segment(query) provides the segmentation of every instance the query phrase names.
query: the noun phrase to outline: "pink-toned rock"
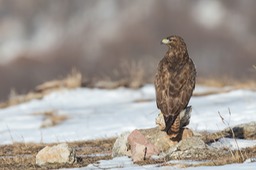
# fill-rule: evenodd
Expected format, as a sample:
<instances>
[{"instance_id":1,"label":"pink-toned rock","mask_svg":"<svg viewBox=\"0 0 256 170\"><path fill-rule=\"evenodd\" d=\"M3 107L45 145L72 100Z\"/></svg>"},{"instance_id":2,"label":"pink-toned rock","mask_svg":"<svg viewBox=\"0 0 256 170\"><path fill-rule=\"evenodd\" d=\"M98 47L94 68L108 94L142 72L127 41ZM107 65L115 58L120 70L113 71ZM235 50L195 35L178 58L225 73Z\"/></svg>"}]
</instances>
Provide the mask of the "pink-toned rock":
<instances>
[{"instance_id":1,"label":"pink-toned rock","mask_svg":"<svg viewBox=\"0 0 256 170\"><path fill-rule=\"evenodd\" d=\"M131 148L132 158L134 162L141 161L151 157L153 155L158 155L159 153L159 151L156 146L155 146L147 140L145 136L139 131L138 130L134 130L128 137L128 142Z\"/></svg>"}]
</instances>

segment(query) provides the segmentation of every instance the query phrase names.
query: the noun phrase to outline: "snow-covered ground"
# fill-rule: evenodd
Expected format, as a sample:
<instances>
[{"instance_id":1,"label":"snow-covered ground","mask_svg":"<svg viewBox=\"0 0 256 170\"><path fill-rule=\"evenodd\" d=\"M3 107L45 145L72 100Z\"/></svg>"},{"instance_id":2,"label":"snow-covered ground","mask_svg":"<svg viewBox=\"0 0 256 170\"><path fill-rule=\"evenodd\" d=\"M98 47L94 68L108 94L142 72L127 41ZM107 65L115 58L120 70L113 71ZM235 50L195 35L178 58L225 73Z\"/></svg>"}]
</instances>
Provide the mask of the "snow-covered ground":
<instances>
[{"instance_id":1,"label":"snow-covered ground","mask_svg":"<svg viewBox=\"0 0 256 170\"><path fill-rule=\"evenodd\" d=\"M55 142L86 140L100 138L104 138L116 136L125 131L130 131L136 128L149 128L155 126L155 118L159 112L156 107L155 100L155 93L153 85L147 85L142 88L137 90L122 88L112 90L96 89L81 88L70 90L57 91L46 96L41 100L35 100L15 106L4 109L0 109L0 144L8 144L14 142L46 142L44 143ZM193 107L192 115L189 127L195 130L206 130L210 131L221 130L227 127L247 122L256 121L256 92L242 89L219 94L215 94L204 96L192 97L190 103ZM68 116L67 120L55 126L46 128L40 128L44 119L43 115L38 113L47 111L54 111L58 114ZM256 141L246 141L242 140L238 142L241 148L256 145ZM208 87L198 86L195 91L197 93L211 91L214 89ZM225 140L224 145L233 146L232 140ZM226 124L222 123L219 113L225 120ZM248 167L254 163L251 163L245 166Z\"/></svg>"},{"instance_id":2,"label":"snow-covered ground","mask_svg":"<svg viewBox=\"0 0 256 170\"><path fill-rule=\"evenodd\" d=\"M149 165L139 166L133 163L131 159L127 157L116 157L118 158L114 158L111 160L103 160L96 164L91 164L84 168L74 168L71 170L85 170L92 169L90 170L97 169L112 169L119 170L117 169L134 170L143 170L147 169L154 170L255 170L256 166L256 162L246 162L242 164L233 164L221 166L204 166L198 167L182 168L177 165L178 166L167 166ZM202 162L198 162L192 161L194 162L188 161L170 161L170 163L177 163L179 162L184 165L185 164L195 164L200 163Z\"/></svg>"}]
</instances>

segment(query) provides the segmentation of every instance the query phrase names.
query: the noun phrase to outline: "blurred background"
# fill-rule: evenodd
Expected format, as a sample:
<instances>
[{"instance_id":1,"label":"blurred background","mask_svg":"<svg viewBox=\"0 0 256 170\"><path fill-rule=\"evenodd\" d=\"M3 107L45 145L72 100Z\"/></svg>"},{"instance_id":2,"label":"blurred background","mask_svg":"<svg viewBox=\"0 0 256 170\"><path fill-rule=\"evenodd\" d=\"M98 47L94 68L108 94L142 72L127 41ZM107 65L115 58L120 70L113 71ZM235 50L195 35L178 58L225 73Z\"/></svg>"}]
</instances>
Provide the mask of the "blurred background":
<instances>
[{"instance_id":1,"label":"blurred background","mask_svg":"<svg viewBox=\"0 0 256 170\"><path fill-rule=\"evenodd\" d=\"M229 79L243 81L256 79L254 66L256 62L256 0L228 0L222 1L214 0L163 0L159 1L153 0L142 1L136 0L38 0L0 0L0 76L1 80L0 91L0 101L7 99L11 89L15 89L18 93L25 93L39 84L49 80L61 78L66 75L74 68L80 71L87 80L102 79L117 80L129 75L143 72L143 82L151 83L159 61L168 49L160 44L161 39L174 34L182 36L186 42L190 56L196 65L199 79Z\"/></svg>"}]
</instances>

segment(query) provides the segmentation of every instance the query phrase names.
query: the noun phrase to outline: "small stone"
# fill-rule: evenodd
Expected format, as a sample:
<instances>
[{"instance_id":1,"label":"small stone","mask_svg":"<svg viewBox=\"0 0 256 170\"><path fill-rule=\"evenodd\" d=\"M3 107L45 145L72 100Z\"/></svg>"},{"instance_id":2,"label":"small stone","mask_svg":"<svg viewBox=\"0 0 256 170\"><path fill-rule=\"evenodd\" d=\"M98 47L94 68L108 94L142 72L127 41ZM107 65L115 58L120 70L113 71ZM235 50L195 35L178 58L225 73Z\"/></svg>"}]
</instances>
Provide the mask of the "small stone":
<instances>
[{"instance_id":1,"label":"small stone","mask_svg":"<svg viewBox=\"0 0 256 170\"><path fill-rule=\"evenodd\" d=\"M112 153L112 157L128 156L131 156L131 150L129 149L129 145L127 139L130 133L131 132L125 132L123 133L118 137L113 146Z\"/></svg>"},{"instance_id":2,"label":"small stone","mask_svg":"<svg viewBox=\"0 0 256 170\"><path fill-rule=\"evenodd\" d=\"M36 156L36 164L40 166L49 163L66 163L71 164L75 162L76 162L76 154L74 149L69 147L66 142L61 144L55 145L51 147L47 146L41 150L40 150Z\"/></svg>"},{"instance_id":3,"label":"small stone","mask_svg":"<svg viewBox=\"0 0 256 170\"><path fill-rule=\"evenodd\" d=\"M162 113L163 112L160 112L155 120L156 125L157 125L160 130L164 130L166 126L164 119L164 117Z\"/></svg>"},{"instance_id":4,"label":"small stone","mask_svg":"<svg viewBox=\"0 0 256 170\"><path fill-rule=\"evenodd\" d=\"M183 132L182 133L182 140L189 138L194 136L194 135L193 131L187 128L184 128Z\"/></svg>"}]
</instances>

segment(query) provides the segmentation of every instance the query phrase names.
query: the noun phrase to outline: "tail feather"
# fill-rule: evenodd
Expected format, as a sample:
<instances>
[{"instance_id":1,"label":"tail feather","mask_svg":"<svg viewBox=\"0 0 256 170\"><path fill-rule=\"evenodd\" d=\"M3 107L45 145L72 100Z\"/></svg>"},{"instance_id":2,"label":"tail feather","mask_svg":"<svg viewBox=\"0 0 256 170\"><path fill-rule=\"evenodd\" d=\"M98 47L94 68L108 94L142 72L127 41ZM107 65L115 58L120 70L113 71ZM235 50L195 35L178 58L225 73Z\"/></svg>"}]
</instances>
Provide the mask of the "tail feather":
<instances>
[{"instance_id":1,"label":"tail feather","mask_svg":"<svg viewBox=\"0 0 256 170\"><path fill-rule=\"evenodd\" d=\"M165 130L167 134L169 130L173 124L175 119L174 118L173 116L168 116L170 117L164 117L166 127L165 125L165 127L164 132Z\"/></svg>"},{"instance_id":2,"label":"tail feather","mask_svg":"<svg viewBox=\"0 0 256 170\"><path fill-rule=\"evenodd\" d=\"M172 131L170 132L177 133L180 131L180 116L177 116L177 117L174 122L170 129Z\"/></svg>"},{"instance_id":3,"label":"tail feather","mask_svg":"<svg viewBox=\"0 0 256 170\"><path fill-rule=\"evenodd\" d=\"M164 130L169 135L173 135L171 136L176 137L180 130L180 118L179 116L175 117L171 117L171 116L167 118L165 118L165 122L166 126Z\"/></svg>"},{"instance_id":4,"label":"tail feather","mask_svg":"<svg viewBox=\"0 0 256 170\"><path fill-rule=\"evenodd\" d=\"M190 120L190 114L192 110L191 106L188 106L183 110L175 117L171 116L167 117L164 117L165 121L165 126L166 124L164 131L166 131L167 134L173 137L176 137L180 131L180 129L188 125Z\"/></svg>"}]
</instances>

